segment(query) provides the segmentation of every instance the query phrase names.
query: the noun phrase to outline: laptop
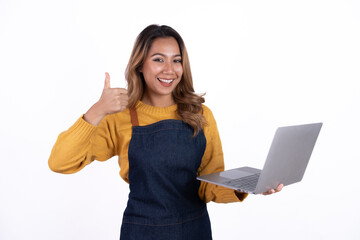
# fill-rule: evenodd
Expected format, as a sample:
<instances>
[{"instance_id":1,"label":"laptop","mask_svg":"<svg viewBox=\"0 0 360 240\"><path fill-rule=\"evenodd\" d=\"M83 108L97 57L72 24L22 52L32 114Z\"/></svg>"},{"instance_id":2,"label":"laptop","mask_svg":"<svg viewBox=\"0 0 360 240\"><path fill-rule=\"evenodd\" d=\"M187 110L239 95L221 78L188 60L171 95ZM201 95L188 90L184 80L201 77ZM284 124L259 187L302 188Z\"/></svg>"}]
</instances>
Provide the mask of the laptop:
<instances>
[{"instance_id":1,"label":"laptop","mask_svg":"<svg viewBox=\"0 0 360 240\"><path fill-rule=\"evenodd\" d=\"M305 172L307 166L312 153L322 125L322 122L302 125L279 127L276 131L266 161L262 170L250 167L242 167L221 172L200 176L197 177L198 180L252 194L257 194L266 192L271 189L275 189L280 184L289 185L301 181Z\"/></svg>"}]
</instances>

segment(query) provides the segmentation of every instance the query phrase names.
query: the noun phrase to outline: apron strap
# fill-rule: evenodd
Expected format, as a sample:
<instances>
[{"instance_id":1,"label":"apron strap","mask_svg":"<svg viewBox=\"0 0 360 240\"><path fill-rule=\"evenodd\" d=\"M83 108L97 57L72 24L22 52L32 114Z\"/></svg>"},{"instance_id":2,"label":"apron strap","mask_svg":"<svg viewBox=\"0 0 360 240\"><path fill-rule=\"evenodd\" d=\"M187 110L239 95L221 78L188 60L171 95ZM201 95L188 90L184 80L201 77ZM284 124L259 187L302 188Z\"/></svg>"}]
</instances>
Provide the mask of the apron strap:
<instances>
[{"instance_id":1,"label":"apron strap","mask_svg":"<svg viewBox=\"0 0 360 240\"><path fill-rule=\"evenodd\" d=\"M135 107L132 107L128 110L130 110L130 114L132 126L139 126L138 118L137 113Z\"/></svg>"}]
</instances>

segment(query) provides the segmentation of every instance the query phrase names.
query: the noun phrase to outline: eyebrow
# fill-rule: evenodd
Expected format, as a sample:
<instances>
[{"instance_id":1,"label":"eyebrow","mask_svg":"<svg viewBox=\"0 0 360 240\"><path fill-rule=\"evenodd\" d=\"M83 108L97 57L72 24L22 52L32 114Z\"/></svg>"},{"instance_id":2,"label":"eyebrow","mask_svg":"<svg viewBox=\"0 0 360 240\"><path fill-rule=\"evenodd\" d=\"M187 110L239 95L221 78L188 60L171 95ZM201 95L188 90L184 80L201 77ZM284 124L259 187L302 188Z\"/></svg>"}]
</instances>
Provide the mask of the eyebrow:
<instances>
[{"instance_id":1,"label":"eyebrow","mask_svg":"<svg viewBox=\"0 0 360 240\"><path fill-rule=\"evenodd\" d=\"M152 57L158 55L165 57L168 56L162 53L155 53L150 56ZM176 55L172 55L171 57L181 57L181 54L174 54Z\"/></svg>"}]
</instances>

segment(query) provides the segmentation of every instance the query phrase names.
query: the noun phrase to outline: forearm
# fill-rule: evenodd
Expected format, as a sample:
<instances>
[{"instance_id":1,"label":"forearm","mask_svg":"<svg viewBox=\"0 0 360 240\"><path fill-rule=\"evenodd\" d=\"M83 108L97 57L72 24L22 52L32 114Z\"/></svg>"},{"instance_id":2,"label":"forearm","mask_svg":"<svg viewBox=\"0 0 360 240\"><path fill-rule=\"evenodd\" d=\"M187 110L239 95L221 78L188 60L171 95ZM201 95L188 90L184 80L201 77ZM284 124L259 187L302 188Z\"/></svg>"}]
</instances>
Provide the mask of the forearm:
<instances>
[{"instance_id":1,"label":"forearm","mask_svg":"<svg viewBox=\"0 0 360 240\"><path fill-rule=\"evenodd\" d=\"M90 139L96 128L82 119L78 119L73 126L66 131L60 134L52 150L48 163L51 170L56 172L63 173L73 173L78 171L91 162L94 158L91 152L91 143Z\"/></svg>"}]
</instances>

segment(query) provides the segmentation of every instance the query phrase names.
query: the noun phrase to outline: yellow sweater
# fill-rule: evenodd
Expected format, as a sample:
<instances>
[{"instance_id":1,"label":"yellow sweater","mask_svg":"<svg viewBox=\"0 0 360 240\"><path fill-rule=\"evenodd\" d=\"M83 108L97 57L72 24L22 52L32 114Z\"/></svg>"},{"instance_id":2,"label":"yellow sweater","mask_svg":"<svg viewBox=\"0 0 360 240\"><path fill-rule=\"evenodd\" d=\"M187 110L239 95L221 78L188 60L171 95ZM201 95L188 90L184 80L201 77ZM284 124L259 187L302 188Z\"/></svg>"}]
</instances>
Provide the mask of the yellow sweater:
<instances>
[{"instance_id":1,"label":"yellow sweater","mask_svg":"<svg viewBox=\"0 0 360 240\"><path fill-rule=\"evenodd\" d=\"M128 149L132 133L132 126L128 108L122 112L106 116L97 127L88 123L81 117L66 131L60 134L53 148L48 162L51 170L60 173L75 173L83 168L94 160L103 161L117 155L120 168L120 175L127 183L129 170ZM203 175L224 170L224 164L222 148L220 139L215 120L209 108L203 105L203 115L208 123L202 127L207 141L206 147L201 164L198 170L198 175ZM164 108L150 106L139 101L136 106L140 126L148 125L166 119L179 119L176 113L177 105ZM225 203L242 201L246 198L247 194L243 194L237 197L233 190L212 184L201 182L199 190L199 197L206 202L212 201Z\"/></svg>"}]
</instances>

